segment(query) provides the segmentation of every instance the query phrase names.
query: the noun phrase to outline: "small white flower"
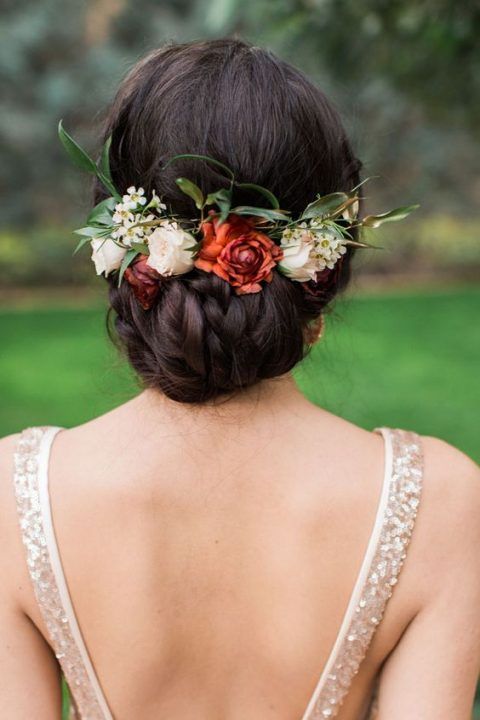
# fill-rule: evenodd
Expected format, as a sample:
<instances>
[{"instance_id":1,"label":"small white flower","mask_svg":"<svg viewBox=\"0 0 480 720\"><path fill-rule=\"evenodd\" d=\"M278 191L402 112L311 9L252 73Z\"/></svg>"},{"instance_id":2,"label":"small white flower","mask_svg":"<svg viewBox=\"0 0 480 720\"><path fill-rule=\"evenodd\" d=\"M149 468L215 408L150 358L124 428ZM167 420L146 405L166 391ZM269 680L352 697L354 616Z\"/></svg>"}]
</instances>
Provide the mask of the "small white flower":
<instances>
[{"instance_id":1,"label":"small white flower","mask_svg":"<svg viewBox=\"0 0 480 720\"><path fill-rule=\"evenodd\" d=\"M131 211L129 207L122 203L115 204L115 211L112 219L115 224L120 224L126 221L130 222L134 220L134 216Z\"/></svg>"},{"instance_id":2,"label":"small white flower","mask_svg":"<svg viewBox=\"0 0 480 720\"><path fill-rule=\"evenodd\" d=\"M163 276L178 275L186 273L193 268L195 251L191 249L195 244L195 240L192 235L184 231L177 223L166 220L159 225L148 238L149 254L147 265L153 268Z\"/></svg>"},{"instance_id":3,"label":"small white flower","mask_svg":"<svg viewBox=\"0 0 480 720\"><path fill-rule=\"evenodd\" d=\"M142 225L142 223L151 221L156 219L154 215L150 214L145 217L138 213L131 216L132 220L127 220L121 225L116 226L116 227L112 233L112 237L126 245L131 246L132 242L142 242L145 238L151 232L152 228Z\"/></svg>"},{"instance_id":4,"label":"small white flower","mask_svg":"<svg viewBox=\"0 0 480 720\"><path fill-rule=\"evenodd\" d=\"M127 194L122 197L123 204L129 209L133 210L139 205L145 205L146 199L144 196L144 190L141 186L138 190L134 186L130 186L127 190Z\"/></svg>"},{"instance_id":5,"label":"small white flower","mask_svg":"<svg viewBox=\"0 0 480 720\"><path fill-rule=\"evenodd\" d=\"M123 259L127 250L119 246L110 238L97 238L91 240L92 254L92 259L95 265L97 275L104 273L107 275L114 270L120 268Z\"/></svg>"},{"instance_id":6,"label":"small white flower","mask_svg":"<svg viewBox=\"0 0 480 720\"><path fill-rule=\"evenodd\" d=\"M316 279L316 273L328 268L332 269L337 261L346 251L346 240L339 230L332 226L313 219L309 225L305 222L297 225L294 229L288 228L283 233L280 245L284 254L278 268L293 280L304 282Z\"/></svg>"},{"instance_id":7,"label":"small white flower","mask_svg":"<svg viewBox=\"0 0 480 720\"><path fill-rule=\"evenodd\" d=\"M125 223L120 227L118 229L122 242L126 245L130 246L132 242L141 242L145 234L144 229L141 225L137 224L142 222L142 218L138 213L135 217L133 222L129 222Z\"/></svg>"},{"instance_id":8,"label":"small white flower","mask_svg":"<svg viewBox=\"0 0 480 720\"><path fill-rule=\"evenodd\" d=\"M126 228L122 225L120 225L115 228L111 234L113 239L116 240L121 241L122 238L126 231Z\"/></svg>"},{"instance_id":9,"label":"small white flower","mask_svg":"<svg viewBox=\"0 0 480 720\"><path fill-rule=\"evenodd\" d=\"M162 203L155 190L153 190L152 193L152 198L149 203L147 207L150 208L161 210L166 210L166 204Z\"/></svg>"}]
</instances>

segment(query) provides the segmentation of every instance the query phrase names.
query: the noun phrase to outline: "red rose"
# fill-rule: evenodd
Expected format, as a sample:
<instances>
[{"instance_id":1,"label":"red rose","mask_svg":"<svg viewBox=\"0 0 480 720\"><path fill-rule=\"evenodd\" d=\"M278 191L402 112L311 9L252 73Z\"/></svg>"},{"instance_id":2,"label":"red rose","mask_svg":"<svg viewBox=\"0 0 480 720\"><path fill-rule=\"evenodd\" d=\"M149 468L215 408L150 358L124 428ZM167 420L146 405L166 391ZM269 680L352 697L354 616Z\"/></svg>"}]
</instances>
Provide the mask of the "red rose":
<instances>
[{"instance_id":1,"label":"red rose","mask_svg":"<svg viewBox=\"0 0 480 720\"><path fill-rule=\"evenodd\" d=\"M326 268L324 270L317 272L315 281L309 281L301 283L306 293L322 300L326 303L330 301L336 293L338 288L339 277L341 272L343 256L337 260L337 261L332 269Z\"/></svg>"},{"instance_id":2,"label":"red rose","mask_svg":"<svg viewBox=\"0 0 480 720\"><path fill-rule=\"evenodd\" d=\"M195 263L196 267L207 272L213 272L233 286L237 294L246 294L259 292L261 288L260 281L270 282L272 278L272 270L283 256L283 251L265 234L255 229L255 220L244 218L231 213L222 225L216 217L203 223L201 227L204 237L201 249Z\"/></svg>"},{"instance_id":3,"label":"red rose","mask_svg":"<svg viewBox=\"0 0 480 720\"><path fill-rule=\"evenodd\" d=\"M135 295L144 309L146 310L151 308L160 288L160 283L161 277L158 272L145 263L148 259L148 255L139 255L125 271L124 277L132 287Z\"/></svg>"}]
</instances>

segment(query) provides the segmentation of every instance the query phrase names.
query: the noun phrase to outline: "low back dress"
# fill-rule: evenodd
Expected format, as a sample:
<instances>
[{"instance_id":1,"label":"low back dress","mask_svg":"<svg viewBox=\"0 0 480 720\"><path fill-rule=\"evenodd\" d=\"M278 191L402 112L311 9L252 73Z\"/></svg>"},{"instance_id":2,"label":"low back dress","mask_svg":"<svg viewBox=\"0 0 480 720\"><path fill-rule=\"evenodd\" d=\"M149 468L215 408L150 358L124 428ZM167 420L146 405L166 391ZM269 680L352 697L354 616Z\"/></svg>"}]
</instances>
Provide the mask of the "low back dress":
<instances>
[{"instance_id":1,"label":"low back dress","mask_svg":"<svg viewBox=\"0 0 480 720\"><path fill-rule=\"evenodd\" d=\"M386 605L393 592L405 560L421 497L423 470L423 457L420 436L411 431L378 426L373 432L381 433L384 439L385 456L384 477L375 519L363 559L336 639L301 720L326 720L337 715L383 616ZM14 487L20 530L26 554L26 559L37 602L49 635L49 640L70 691L70 720L114 720L87 649L76 617L62 565L53 524L48 485L48 468L51 445L56 433L63 428L52 426L26 428L20 435L14 458ZM370 697L358 720L373 720L377 712L378 676Z\"/></svg>"}]
</instances>

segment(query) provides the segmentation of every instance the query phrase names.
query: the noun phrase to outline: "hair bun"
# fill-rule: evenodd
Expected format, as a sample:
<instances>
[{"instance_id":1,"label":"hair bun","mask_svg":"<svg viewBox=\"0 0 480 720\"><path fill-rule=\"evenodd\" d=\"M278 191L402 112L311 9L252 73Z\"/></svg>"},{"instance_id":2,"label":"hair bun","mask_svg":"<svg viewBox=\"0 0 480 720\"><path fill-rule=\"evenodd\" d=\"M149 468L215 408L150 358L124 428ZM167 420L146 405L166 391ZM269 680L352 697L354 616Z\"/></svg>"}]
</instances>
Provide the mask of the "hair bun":
<instances>
[{"instance_id":1,"label":"hair bun","mask_svg":"<svg viewBox=\"0 0 480 720\"><path fill-rule=\"evenodd\" d=\"M150 55L133 68L120 88L107 119L105 137L111 136L110 162L114 186L122 190L132 186L143 188L149 197L154 189L177 217L195 217L195 203L180 191L174 180L183 173L182 165L165 167L166 160L180 153L214 156L232 170L239 183L253 183L270 189L283 207L298 215L317 194L326 195L341 189L348 191L359 184L359 167L337 113L322 92L295 68L258 47L252 54L251 46L236 39L168 46ZM305 327L322 312L348 280L354 248L350 246L332 273L326 273L321 284L293 282L277 271L258 293L236 295L230 284L214 274L195 269L162 283L150 311L141 308L128 282L119 286L109 277L111 305L115 316L114 324L120 343L145 386L158 388L171 399L189 403L206 401L288 372L305 356ZM188 176L206 196L226 181L219 171L205 163L189 163ZM94 202L102 200L104 191L97 183ZM239 203L251 205L247 187Z\"/></svg>"}]
</instances>

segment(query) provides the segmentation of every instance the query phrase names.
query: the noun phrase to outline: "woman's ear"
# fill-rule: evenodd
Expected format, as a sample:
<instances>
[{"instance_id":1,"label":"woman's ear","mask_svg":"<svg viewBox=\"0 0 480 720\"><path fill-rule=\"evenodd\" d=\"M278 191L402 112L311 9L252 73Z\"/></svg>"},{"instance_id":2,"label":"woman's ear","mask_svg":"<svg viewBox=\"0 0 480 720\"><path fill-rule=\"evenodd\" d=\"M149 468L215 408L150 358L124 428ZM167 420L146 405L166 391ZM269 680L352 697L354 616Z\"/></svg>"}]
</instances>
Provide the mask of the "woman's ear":
<instances>
[{"instance_id":1,"label":"woman's ear","mask_svg":"<svg viewBox=\"0 0 480 720\"><path fill-rule=\"evenodd\" d=\"M309 323L305 329L304 333L305 343L309 345L313 345L322 337L324 330L325 323L323 314L320 314L316 319Z\"/></svg>"}]
</instances>

